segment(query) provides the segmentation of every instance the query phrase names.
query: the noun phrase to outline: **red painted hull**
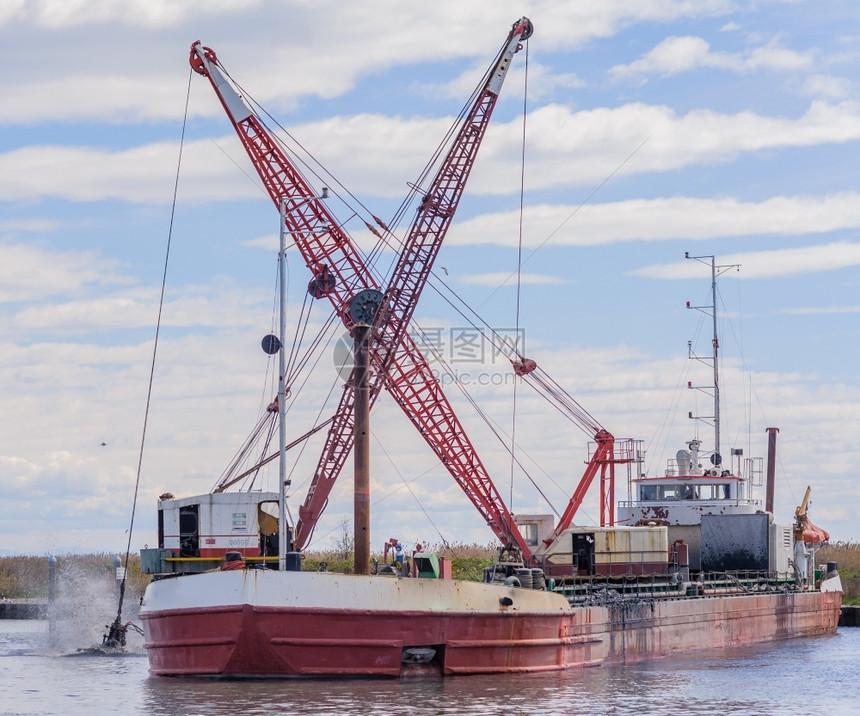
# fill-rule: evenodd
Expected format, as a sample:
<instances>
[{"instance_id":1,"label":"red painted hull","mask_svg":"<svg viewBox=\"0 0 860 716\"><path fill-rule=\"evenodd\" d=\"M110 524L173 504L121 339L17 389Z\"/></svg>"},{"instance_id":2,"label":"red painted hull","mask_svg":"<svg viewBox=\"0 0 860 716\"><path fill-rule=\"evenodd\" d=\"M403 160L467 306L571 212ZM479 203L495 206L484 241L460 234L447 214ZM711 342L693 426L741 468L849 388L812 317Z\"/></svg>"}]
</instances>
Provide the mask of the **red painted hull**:
<instances>
[{"instance_id":1,"label":"red painted hull","mask_svg":"<svg viewBox=\"0 0 860 716\"><path fill-rule=\"evenodd\" d=\"M462 674L554 670L591 662L589 638L568 637L557 616L445 614L276 609L246 606L225 609L150 615L144 620L151 673L159 675L219 675L268 677L289 676L336 676L395 677L414 669L401 663L404 646L415 645L437 649L436 659L423 669L448 674Z\"/></svg>"},{"instance_id":2,"label":"red painted hull","mask_svg":"<svg viewBox=\"0 0 860 716\"><path fill-rule=\"evenodd\" d=\"M576 606L562 613L443 611L405 611L378 609L327 609L239 604L235 606L173 609L142 613L151 673L157 675L239 677L338 676L349 677L394 677L431 672L445 675L554 670L652 658L689 651L833 633L837 625L842 593L797 592L793 593L685 598L642 599L608 606ZM417 667L401 663L405 646L434 648L435 655L429 664Z\"/></svg>"}]
</instances>

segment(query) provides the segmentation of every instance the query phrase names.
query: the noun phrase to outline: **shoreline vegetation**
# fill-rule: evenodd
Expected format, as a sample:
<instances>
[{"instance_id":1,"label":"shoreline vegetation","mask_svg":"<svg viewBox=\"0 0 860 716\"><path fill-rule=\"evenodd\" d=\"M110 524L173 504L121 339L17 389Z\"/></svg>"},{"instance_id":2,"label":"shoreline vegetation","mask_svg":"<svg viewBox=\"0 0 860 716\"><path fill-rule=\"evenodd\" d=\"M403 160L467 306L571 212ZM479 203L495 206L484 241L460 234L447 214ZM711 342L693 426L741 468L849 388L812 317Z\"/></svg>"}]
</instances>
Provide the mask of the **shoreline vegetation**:
<instances>
[{"instance_id":1,"label":"shoreline vegetation","mask_svg":"<svg viewBox=\"0 0 860 716\"><path fill-rule=\"evenodd\" d=\"M49 588L49 556L15 555L0 557L0 600L47 599ZM69 554L56 556L56 575L59 591L65 582L85 580L105 584L108 588L116 579L116 555L112 553L95 553L91 554ZM843 605L860 605L860 543L848 542L834 542L816 552L816 564L837 563L844 590ZM484 566L490 566L499 550L493 545L455 545L432 545L426 549L451 560L454 578L481 580ZM324 561L329 570L347 572L352 570L352 550L334 550L310 552L303 556L302 570L316 571ZM141 574L139 554L135 553L129 556L125 598L138 601L150 579L150 575ZM374 554L372 558L382 565L382 554Z\"/></svg>"}]
</instances>

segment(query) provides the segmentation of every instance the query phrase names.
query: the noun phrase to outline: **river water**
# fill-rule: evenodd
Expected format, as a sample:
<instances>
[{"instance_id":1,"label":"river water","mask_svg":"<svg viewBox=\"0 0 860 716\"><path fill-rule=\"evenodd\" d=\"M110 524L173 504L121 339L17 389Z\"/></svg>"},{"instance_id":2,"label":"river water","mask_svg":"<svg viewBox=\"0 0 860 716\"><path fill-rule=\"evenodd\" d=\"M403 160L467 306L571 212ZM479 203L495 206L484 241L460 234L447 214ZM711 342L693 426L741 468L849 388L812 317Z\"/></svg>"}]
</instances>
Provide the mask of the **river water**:
<instances>
[{"instance_id":1,"label":"river water","mask_svg":"<svg viewBox=\"0 0 860 716\"><path fill-rule=\"evenodd\" d=\"M449 714L460 716L499 714L651 714L655 715L708 714L849 716L860 712L860 628L840 628L836 635L759 646L697 653L644 663L539 674L382 681L355 680L223 681L150 677L141 637L129 633L129 656L80 655L77 650L98 642L67 643L69 639L101 639L55 629L53 637L58 646L48 649L48 622L0 620L0 715L69 715L111 714L181 716L323 714L375 716Z\"/></svg>"}]
</instances>

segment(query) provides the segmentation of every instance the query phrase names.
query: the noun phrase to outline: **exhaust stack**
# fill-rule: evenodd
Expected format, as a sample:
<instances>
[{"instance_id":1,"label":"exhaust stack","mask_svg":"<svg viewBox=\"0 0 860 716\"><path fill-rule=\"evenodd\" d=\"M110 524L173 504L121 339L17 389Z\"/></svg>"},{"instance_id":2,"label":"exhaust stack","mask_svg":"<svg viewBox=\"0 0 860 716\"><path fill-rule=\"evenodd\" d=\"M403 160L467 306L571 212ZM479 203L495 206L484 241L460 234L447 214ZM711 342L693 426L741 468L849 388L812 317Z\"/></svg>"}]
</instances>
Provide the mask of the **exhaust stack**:
<instances>
[{"instance_id":1,"label":"exhaust stack","mask_svg":"<svg viewBox=\"0 0 860 716\"><path fill-rule=\"evenodd\" d=\"M767 428L768 438L768 454L767 473L766 496L766 511L772 514L774 513L774 493L776 460L776 436L779 431L779 428Z\"/></svg>"}]
</instances>

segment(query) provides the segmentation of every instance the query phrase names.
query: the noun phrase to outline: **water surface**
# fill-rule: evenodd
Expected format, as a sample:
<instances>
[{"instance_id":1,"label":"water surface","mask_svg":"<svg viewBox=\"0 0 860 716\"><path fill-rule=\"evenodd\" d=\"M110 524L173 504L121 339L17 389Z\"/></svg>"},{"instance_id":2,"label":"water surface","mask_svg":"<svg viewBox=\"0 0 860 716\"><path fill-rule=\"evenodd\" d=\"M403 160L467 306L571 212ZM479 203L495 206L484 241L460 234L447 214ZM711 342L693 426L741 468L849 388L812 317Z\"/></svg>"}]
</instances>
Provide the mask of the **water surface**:
<instances>
[{"instance_id":1,"label":"water surface","mask_svg":"<svg viewBox=\"0 0 860 716\"><path fill-rule=\"evenodd\" d=\"M0 620L0 713L8 716L122 714L185 716L304 714L347 716L351 714L390 716L412 714L465 716L495 714L646 714L665 716L682 714L805 715L845 716L860 713L860 628L840 628L836 635L750 647L703 652L642 663L541 674L370 681L306 680L232 681L150 677L141 638L129 633L130 653L124 657L77 654L77 649L97 643L64 644L49 649L47 622Z\"/></svg>"}]
</instances>

